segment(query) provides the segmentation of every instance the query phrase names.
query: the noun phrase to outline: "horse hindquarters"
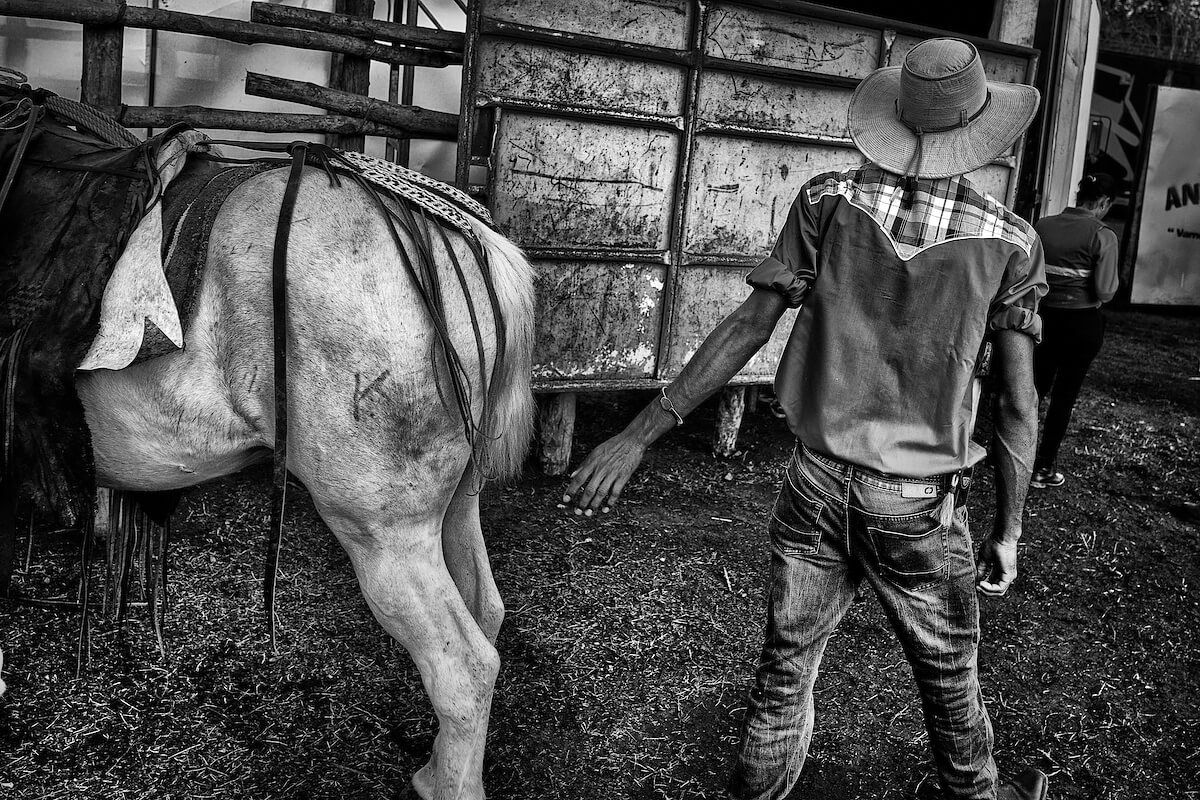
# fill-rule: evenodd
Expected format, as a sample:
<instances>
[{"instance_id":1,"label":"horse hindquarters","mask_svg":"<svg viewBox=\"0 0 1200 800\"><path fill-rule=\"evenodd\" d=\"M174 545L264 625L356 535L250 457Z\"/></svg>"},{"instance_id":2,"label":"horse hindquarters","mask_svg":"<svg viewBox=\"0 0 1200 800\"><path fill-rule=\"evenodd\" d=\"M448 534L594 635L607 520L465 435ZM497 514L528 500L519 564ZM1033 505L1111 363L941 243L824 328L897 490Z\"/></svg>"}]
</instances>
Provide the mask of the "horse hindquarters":
<instances>
[{"instance_id":1,"label":"horse hindquarters","mask_svg":"<svg viewBox=\"0 0 1200 800\"><path fill-rule=\"evenodd\" d=\"M503 611L488 568L475 503L464 487L472 486L471 451L462 423L448 407L449 384L424 307L375 203L356 187L332 188L323 174L309 171L299 193L288 256L289 397L289 468L306 484L321 515L348 552L369 607L386 630L404 646L417 664L440 723L432 760L413 781L426 800L481 800L483 749L498 658L492 642ZM427 242L441 271L446 324L467 369L476 422L483 413L483 387L475 362L476 344L466 298L450 266L445 247L452 245L465 269L483 336L487 372L501 377L504 414L519 422L528 394L528 369L495 369L496 336L479 267L457 234L444 239L435 233ZM272 228L261 217L277 209L283 179L263 175L261 184L230 199L245 204L240 213L222 213L222 246L209 257L229 282L230 298L250 297L249 275L266 273L267 249L244 245ZM518 326L510 332L510 358L528 365L529 306L501 297L501 306L516 312ZM530 424L526 421L513 432L501 429L500 467L512 463ZM257 332L254 359L269 364L269 330ZM527 266L517 253L503 281L528 280ZM271 418L270 398L261 381L253 389L259 413ZM235 373L229 383L249 390L254 379ZM260 314L269 314L269 301L256 301ZM528 285L516 294L528 300Z\"/></svg>"}]
</instances>

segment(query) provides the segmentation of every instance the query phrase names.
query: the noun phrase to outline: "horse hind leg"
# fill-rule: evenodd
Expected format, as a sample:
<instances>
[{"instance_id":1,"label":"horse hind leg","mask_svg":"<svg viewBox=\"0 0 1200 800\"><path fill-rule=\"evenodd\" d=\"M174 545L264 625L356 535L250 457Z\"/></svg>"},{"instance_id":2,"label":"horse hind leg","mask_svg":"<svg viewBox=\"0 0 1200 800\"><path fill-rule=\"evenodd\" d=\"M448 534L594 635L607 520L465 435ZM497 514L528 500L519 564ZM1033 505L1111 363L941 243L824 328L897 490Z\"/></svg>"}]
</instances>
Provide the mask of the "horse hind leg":
<instances>
[{"instance_id":1,"label":"horse hind leg","mask_svg":"<svg viewBox=\"0 0 1200 800\"><path fill-rule=\"evenodd\" d=\"M406 520L404 526L384 525L364 520L352 525L332 514L327 519L351 557L364 597L378 621L409 653L416 665L439 722L431 762L413 778L414 787L424 800L483 800L482 778L483 755L494 684L499 667L499 654L473 618L446 566L441 549L441 513L421 519Z\"/></svg>"},{"instance_id":2,"label":"horse hind leg","mask_svg":"<svg viewBox=\"0 0 1200 800\"><path fill-rule=\"evenodd\" d=\"M494 645L506 612L495 582L481 527L478 487L474 471L468 468L459 484L448 508L443 522L442 539L443 554L449 571L467 607L489 641Z\"/></svg>"}]
</instances>

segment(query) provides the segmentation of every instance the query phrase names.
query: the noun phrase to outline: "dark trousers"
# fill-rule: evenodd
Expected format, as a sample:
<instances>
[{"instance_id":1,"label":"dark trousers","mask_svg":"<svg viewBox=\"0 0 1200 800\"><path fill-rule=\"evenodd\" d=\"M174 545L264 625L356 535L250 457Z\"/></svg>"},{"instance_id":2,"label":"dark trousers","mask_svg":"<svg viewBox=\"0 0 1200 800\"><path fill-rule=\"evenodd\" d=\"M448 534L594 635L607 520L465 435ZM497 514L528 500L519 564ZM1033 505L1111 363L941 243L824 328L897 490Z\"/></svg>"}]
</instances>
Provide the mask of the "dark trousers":
<instances>
[{"instance_id":1,"label":"dark trousers","mask_svg":"<svg viewBox=\"0 0 1200 800\"><path fill-rule=\"evenodd\" d=\"M1067 309L1044 307L1040 310L1043 322L1043 339L1035 351L1034 375L1036 388L1040 399L1049 398L1049 405L1034 468L1050 468L1056 460L1059 448L1065 436L1072 412L1090 365L1101 348L1105 327L1105 319L1098 308Z\"/></svg>"}]
</instances>

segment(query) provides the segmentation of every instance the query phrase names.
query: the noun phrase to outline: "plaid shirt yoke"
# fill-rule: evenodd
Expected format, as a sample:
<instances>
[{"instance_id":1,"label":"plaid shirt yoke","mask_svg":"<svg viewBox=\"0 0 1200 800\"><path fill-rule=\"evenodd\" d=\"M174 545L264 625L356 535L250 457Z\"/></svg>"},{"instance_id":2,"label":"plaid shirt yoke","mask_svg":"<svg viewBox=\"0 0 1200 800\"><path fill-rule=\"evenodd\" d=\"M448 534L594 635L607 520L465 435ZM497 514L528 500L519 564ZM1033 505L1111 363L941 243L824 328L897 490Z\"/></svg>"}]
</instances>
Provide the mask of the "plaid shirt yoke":
<instances>
[{"instance_id":1,"label":"plaid shirt yoke","mask_svg":"<svg viewBox=\"0 0 1200 800\"><path fill-rule=\"evenodd\" d=\"M930 248L949 241L973 238L1000 239L1017 246L1029 257L1037 235L1031 225L989 195L979 190L964 175L946 179L918 179L910 207L904 208L904 177L869 165L849 172L822 174L809 181L805 189L808 202L816 206L824 197L841 197L868 215L890 242L898 257L906 261Z\"/></svg>"}]
</instances>

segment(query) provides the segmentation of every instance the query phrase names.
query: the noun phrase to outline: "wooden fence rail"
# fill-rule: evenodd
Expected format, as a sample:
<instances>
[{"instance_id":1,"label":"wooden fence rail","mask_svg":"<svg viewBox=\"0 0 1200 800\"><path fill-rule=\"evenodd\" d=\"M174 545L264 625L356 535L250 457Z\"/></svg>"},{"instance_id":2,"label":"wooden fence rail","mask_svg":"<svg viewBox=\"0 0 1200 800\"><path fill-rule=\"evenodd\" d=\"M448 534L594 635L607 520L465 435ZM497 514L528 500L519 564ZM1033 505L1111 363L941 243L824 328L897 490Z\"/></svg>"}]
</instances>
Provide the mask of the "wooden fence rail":
<instances>
[{"instance_id":1,"label":"wooden fence rail","mask_svg":"<svg viewBox=\"0 0 1200 800\"><path fill-rule=\"evenodd\" d=\"M362 151L362 135L384 136L394 140L417 138L452 141L458 137L458 115L369 98L364 80L371 59L395 65L440 67L463 62L464 34L370 19L371 0L339 0L338 9L352 13L326 13L256 2L251 6L252 22L130 6L121 0L0 0L0 15L74 22L83 25L84 45L81 100L111 113L125 126L158 128L182 121L196 127L271 133L320 133L334 136L334 145ZM327 115L249 111L192 106L122 106L120 93L123 32L125 26L211 37L244 44L273 44L332 53L336 65L345 59L346 68L330 72L333 85L346 84L340 89L249 72L246 81L246 94L311 105L333 113ZM358 81L349 81L348 72L363 73Z\"/></svg>"},{"instance_id":2,"label":"wooden fence rail","mask_svg":"<svg viewBox=\"0 0 1200 800\"><path fill-rule=\"evenodd\" d=\"M251 21L259 23L340 34L368 39L387 40L395 44L443 52L456 63L461 63L465 44L465 35L459 32L431 29L344 14L339 14L262 2L252 2L251 7Z\"/></svg>"},{"instance_id":3,"label":"wooden fence rail","mask_svg":"<svg viewBox=\"0 0 1200 800\"><path fill-rule=\"evenodd\" d=\"M403 131L400 135L451 141L457 139L458 115L430 110L414 106L403 106L349 92L328 88L312 83L249 72L246 77L245 92L250 95L305 104L388 126Z\"/></svg>"},{"instance_id":4,"label":"wooden fence rail","mask_svg":"<svg viewBox=\"0 0 1200 800\"><path fill-rule=\"evenodd\" d=\"M410 132L382 124L344 115L294 114L217 109L191 105L154 107L124 106L117 113L117 120L127 128L163 128L175 123L183 122L197 128L248 131L266 133L295 133L356 134L396 137L413 136Z\"/></svg>"},{"instance_id":5,"label":"wooden fence rail","mask_svg":"<svg viewBox=\"0 0 1200 800\"><path fill-rule=\"evenodd\" d=\"M100 3L87 0L0 0L0 14L79 23L86 25L135 27L211 37L246 44L273 44L311 50L320 50L360 57L391 64L439 67L461 62L461 55L400 45L387 45L340 34L295 29L217 17L210 17L159 9L141 8L120 3Z\"/></svg>"}]
</instances>

